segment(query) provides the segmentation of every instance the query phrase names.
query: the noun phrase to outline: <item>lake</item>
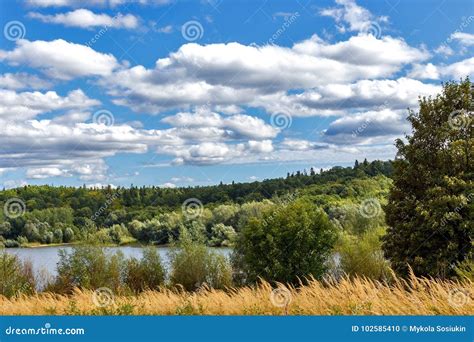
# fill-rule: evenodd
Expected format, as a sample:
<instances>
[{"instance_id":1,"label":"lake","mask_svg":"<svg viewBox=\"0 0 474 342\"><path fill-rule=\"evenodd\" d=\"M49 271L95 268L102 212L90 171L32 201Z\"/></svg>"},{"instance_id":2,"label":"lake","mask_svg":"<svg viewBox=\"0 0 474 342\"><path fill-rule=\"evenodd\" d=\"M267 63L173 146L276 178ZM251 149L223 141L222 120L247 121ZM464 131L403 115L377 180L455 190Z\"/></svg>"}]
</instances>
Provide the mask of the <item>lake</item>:
<instances>
[{"instance_id":1,"label":"lake","mask_svg":"<svg viewBox=\"0 0 474 342\"><path fill-rule=\"evenodd\" d=\"M68 246L54 246L52 247L18 248L6 248L2 250L7 253L17 255L21 261L30 261L36 276L39 278L39 283L45 283L57 274L56 267L57 263L59 260L59 250L62 249L69 251L74 247ZM134 257L138 259L141 258L143 247L137 246L119 246L117 247L107 247L106 250L111 253L119 251L127 258ZM156 249L157 249L165 268L169 268L169 260L168 253L171 248L157 246ZM231 252L231 248L211 248L215 251L229 258Z\"/></svg>"}]
</instances>

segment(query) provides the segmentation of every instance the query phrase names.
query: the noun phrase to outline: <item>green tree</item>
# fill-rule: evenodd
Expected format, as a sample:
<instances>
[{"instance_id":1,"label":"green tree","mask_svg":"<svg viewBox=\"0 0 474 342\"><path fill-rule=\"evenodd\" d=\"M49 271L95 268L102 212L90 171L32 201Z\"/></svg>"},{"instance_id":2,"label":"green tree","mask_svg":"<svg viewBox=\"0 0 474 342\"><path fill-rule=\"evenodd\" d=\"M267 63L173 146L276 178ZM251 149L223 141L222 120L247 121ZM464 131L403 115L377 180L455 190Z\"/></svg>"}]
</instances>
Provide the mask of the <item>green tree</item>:
<instances>
[{"instance_id":1,"label":"green tree","mask_svg":"<svg viewBox=\"0 0 474 342\"><path fill-rule=\"evenodd\" d=\"M279 205L265 211L262 217L252 217L236 240L233 261L240 274L239 282L250 283L257 281L259 277L269 281L277 281L287 283L298 283L299 279L303 280L307 277L312 276L319 278L323 275L326 269L326 264L336 238L335 230L326 214L306 200L301 199L286 205Z\"/></svg>"},{"instance_id":2,"label":"green tree","mask_svg":"<svg viewBox=\"0 0 474 342\"><path fill-rule=\"evenodd\" d=\"M210 249L201 241L193 240L187 230L183 229L180 235L180 240L169 253L171 268L170 281L172 285L180 285L189 291L197 290L204 285L218 289L223 289L232 285L232 272L230 264L224 256Z\"/></svg>"},{"instance_id":3,"label":"green tree","mask_svg":"<svg viewBox=\"0 0 474 342\"><path fill-rule=\"evenodd\" d=\"M141 259L131 258L126 261L124 283L132 290L138 292L148 289L157 289L164 283L165 273L161 260L156 248L152 247L148 247L143 250L143 255Z\"/></svg>"},{"instance_id":4,"label":"green tree","mask_svg":"<svg viewBox=\"0 0 474 342\"><path fill-rule=\"evenodd\" d=\"M419 100L420 107L419 112L410 111L408 118L412 126L412 135L406 137L406 143L401 140L397 141L398 154L395 163L394 186L391 191L386 209L386 220L389 226L383 245L384 253L391 261L392 268L403 275L407 275L409 264L417 276L449 277L455 275L456 265L473 256L472 241L474 230L473 181L474 145L472 113L473 97L471 82L467 79L459 83L451 82L444 84L442 93L433 98L423 98Z\"/></svg>"}]
</instances>

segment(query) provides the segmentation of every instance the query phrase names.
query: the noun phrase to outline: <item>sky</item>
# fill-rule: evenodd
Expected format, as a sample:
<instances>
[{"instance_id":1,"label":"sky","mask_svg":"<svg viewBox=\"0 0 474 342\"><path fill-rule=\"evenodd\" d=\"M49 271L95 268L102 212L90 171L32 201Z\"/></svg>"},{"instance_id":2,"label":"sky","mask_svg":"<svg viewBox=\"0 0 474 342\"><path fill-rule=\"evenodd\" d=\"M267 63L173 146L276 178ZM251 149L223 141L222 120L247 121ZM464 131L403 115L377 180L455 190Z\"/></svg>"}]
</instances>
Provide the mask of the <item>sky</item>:
<instances>
[{"instance_id":1,"label":"sky","mask_svg":"<svg viewBox=\"0 0 474 342\"><path fill-rule=\"evenodd\" d=\"M394 159L396 151L393 142L411 132L406 119L408 107L416 111L418 97L438 94L444 81L460 79L474 74L474 2L461 0L422 0L240 1L203 0L198 1L151 0L3 0L0 4L0 91L0 186L9 188L31 184L111 186L149 185L176 187L252 181L285 176L288 171L353 165L355 160Z\"/></svg>"}]
</instances>

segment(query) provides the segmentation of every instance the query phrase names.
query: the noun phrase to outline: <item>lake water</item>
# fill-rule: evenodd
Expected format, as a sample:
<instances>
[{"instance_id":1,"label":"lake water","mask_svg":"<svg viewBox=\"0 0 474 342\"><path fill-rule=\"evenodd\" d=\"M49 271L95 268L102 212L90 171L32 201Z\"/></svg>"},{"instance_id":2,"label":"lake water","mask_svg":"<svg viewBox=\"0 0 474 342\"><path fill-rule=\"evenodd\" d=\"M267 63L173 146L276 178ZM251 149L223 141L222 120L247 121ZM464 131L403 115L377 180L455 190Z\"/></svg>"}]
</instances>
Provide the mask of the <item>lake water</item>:
<instances>
[{"instance_id":1,"label":"lake water","mask_svg":"<svg viewBox=\"0 0 474 342\"><path fill-rule=\"evenodd\" d=\"M55 246L53 247L20 248L8 248L2 249L7 253L17 255L21 261L30 261L36 276L38 277L40 283L44 283L49 279L57 275L56 266L59 259L59 250L62 249L69 251L73 248L69 246ZM106 250L111 253L114 253L118 251L122 252L126 259L127 258L134 257L138 259L141 258L143 247L135 246L122 246L118 247L107 247ZM168 253L171 249L168 247L153 247L157 249L165 268L169 268L169 260ZM211 248L215 251L229 258L231 252L231 248Z\"/></svg>"}]
</instances>

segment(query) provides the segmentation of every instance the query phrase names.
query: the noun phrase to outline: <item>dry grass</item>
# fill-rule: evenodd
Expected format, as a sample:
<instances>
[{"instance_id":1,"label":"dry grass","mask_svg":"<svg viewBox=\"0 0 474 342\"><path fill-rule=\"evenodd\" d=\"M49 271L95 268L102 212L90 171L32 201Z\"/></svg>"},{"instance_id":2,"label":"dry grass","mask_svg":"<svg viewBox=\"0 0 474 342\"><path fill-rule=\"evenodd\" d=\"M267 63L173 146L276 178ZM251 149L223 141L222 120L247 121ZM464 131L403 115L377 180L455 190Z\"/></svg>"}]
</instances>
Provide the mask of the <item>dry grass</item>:
<instances>
[{"instance_id":1,"label":"dry grass","mask_svg":"<svg viewBox=\"0 0 474 342\"><path fill-rule=\"evenodd\" d=\"M473 282L468 280L461 282L434 280L411 277L408 281L398 280L391 286L366 279L344 279L337 282L333 281L324 283L313 280L309 284L298 289L281 286L276 293L267 282L253 288L247 287L227 291L204 289L194 293L165 289L158 291L147 291L135 296L116 295L112 303L104 307L99 307L93 302L94 292L77 290L70 296L45 293L29 296L22 296L11 299L0 297L0 306L3 315L46 315L50 314L67 315L75 314L92 315L104 314L163 315L189 314L196 315L280 315L285 314L296 315L474 315L474 293Z\"/></svg>"}]
</instances>

